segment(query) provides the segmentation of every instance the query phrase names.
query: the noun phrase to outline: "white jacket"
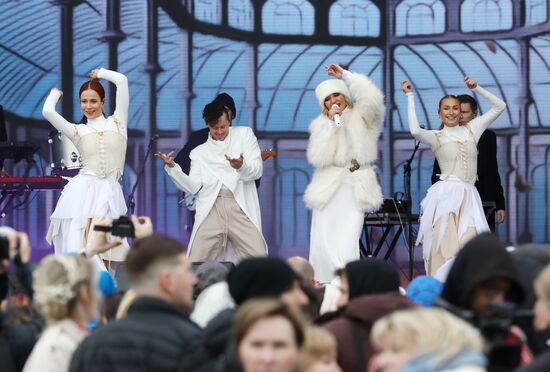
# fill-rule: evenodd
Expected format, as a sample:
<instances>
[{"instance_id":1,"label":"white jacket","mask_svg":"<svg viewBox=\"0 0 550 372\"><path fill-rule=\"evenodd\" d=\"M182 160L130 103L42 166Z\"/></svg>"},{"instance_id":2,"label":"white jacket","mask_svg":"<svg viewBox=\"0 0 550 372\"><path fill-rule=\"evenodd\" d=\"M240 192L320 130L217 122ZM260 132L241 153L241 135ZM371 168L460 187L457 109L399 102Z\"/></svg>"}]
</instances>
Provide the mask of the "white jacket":
<instances>
[{"instance_id":1,"label":"white jacket","mask_svg":"<svg viewBox=\"0 0 550 372\"><path fill-rule=\"evenodd\" d=\"M346 71L342 77L348 86L352 96L355 100L353 108L346 108L341 116L342 125L337 128L327 116L321 114L311 122L309 127L310 135L307 152L307 159L316 168L312 179L305 192L304 199L310 209L323 209L341 184L342 180L349 173L352 180L354 197L357 208L361 211L373 211L378 209L382 202L382 192L375 173L371 166L377 157L377 144L380 133L380 126L385 111L383 94L380 90L367 76ZM349 170L353 158L359 163L360 168L352 173Z\"/></svg>"},{"instance_id":2,"label":"white jacket","mask_svg":"<svg viewBox=\"0 0 550 372\"><path fill-rule=\"evenodd\" d=\"M180 190L188 193L197 194L195 220L189 244L188 255L193 248L193 242L198 229L210 212L223 185L232 191L236 201L247 216L262 234L260 207L255 182L263 174L263 163L261 157L261 152L255 136L251 128L247 127L230 127L228 137L223 141L214 141L209 137L207 142L197 147L190 153L191 165L189 175L185 174L177 164L171 168L165 165L165 170ZM238 158L242 152L244 159L242 167L238 171L231 167L224 155L234 158Z\"/></svg>"}]
</instances>

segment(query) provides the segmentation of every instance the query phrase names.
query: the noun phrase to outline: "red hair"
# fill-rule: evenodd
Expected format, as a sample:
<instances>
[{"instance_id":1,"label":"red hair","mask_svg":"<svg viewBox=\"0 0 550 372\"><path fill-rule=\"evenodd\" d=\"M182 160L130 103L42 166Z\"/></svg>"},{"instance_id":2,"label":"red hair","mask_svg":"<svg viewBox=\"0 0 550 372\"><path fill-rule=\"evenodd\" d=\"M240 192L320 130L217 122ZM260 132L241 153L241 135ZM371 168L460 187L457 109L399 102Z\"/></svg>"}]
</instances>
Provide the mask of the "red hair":
<instances>
[{"instance_id":1,"label":"red hair","mask_svg":"<svg viewBox=\"0 0 550 372\"><path fill-rule=\"evenodd\" d=\"M85 90L91 89L95 91L99 96L102 102L105 98L105 91L98 79L93 79L86 82L80 87L79 96L80 97Z\"/></svg>"}]
</instances>

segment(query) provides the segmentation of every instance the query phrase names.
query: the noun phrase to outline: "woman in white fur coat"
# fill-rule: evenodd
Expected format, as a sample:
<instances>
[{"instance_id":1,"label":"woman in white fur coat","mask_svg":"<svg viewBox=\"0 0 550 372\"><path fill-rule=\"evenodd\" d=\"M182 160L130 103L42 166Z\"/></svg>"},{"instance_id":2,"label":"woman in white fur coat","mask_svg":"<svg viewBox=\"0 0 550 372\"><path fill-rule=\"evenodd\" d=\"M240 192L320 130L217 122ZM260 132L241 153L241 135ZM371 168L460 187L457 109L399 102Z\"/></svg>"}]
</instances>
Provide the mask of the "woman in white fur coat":
<instances>
[{"instance_id":1,"label":"woman in white fur coat","mask_svg":"<svg viewBox=\"0 0 550 372\"><path fill-rule=\"evenodd\" d=\"M314 268L316 280L326 283L333 279L335 269L344 267L346 263L359 259L359 241L365 212L378 210L382 202L382 192L372 165L377 157L377 143L380 132L379 128L385 111L383 93L367 76L347 71L335 63L326 67L328 75L338 78L325 80L317 86L315 93L322 110L321 114L311 122L309 127L310 137L307 152L307 159L315 168L312 179L305 192L305 204L313 210L310 237L310 261ZM351 101L352 96L356 102Z\"/></svg>"}]
</instances>

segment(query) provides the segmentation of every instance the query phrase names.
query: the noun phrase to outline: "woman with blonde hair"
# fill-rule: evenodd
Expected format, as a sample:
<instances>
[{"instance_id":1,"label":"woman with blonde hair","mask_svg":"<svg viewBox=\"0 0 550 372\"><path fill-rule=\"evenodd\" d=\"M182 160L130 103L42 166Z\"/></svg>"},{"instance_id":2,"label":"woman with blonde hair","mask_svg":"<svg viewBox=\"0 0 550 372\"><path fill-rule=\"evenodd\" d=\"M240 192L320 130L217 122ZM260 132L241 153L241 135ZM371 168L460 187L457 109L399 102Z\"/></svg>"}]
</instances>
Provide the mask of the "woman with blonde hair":
<instances>
[{"instance_id":1,"label":"woman with blonde hair","mask_svg":"<svg viewBox=\"0 0 550 372\"><path fill-rule=\"evenodd\" d=\"M334 271L359 258L359 240L362 230L364 213L377 210L382 202L382 193L373 165L378 155L377 144L380 133L380 126L385 112L384 95L371 79L365 75L348 71L335 63L325 67L327 74L333 78L321 82L315 89L316 98L322 111L309 125L310 134L307 151L307 159L315 168L312 178L304 193L304 199L308 208L312 210L309 259L314 269L315 279L322 283L328 283L335 277Z\"/></svg>"},{"instance_id":2,"label":"woman with blonde hair","mask_svg":"<svg viewBox=\"0 0 550 372\"><path fill-rule=\"evenodd\" d=\"M421 217L417 240L417 244L422 243L426 270L426 274L432 276L440 269L444 270L465 243L478 234L490 231L483 209L480 196L475 186L477 175L477 159L478 155L477 144L482 134L500 115L506 109L506 103L478 85L473 78L466 76L464 80L466 86L474 92L481 95L491 103L491 109L463 125L458 125L461 115L460 102L455 95L446 95L439 100L438 114L442 123L442 130L430 130L422 129L416 115L413 89L412 85L406 80L401 83L402 90L407 95L409 128L412 135L416 140L429 146L434 153L442 171L438 181L428 189L426 197L421 202Z\"/></svg>"},{"instance_id":3,"label":"woman with blonde hair","mask_svg":"<svg viewBox=\"0 0 550 372\"><path fill-rule=\"evenodd\" d=\"M425 371L481 372L485 371L486 359L482 353L483 345L482 337L478 330L465 321L456 317L445 310L438 308L418 308L411 310L397 311L379 320L375 323L371 332L371 341L375 348L380 351L373 361L377 371L383 372L398 371L402 372Z\"/></svg>"},{"instance_id":4,"label":"woman with blonde hair","mask_svg":"<svg viewBox=\"0 0 550 372\"><path fill-rule=\"evenodd\" d=\"M305 340L301 350L298 362L298 372L340 372L342 371L337 362L337 342L334 336L328 331L320 327L314 326L306 327L305 334Z\"/></svg>"},{"instance_id":5,"label":"woman with blonde hair","mask_svg":"<svg viewBox=\"0 0 550 372\"><path fill-rule=\"evenodd\" d=\"M50 255L43 259L33 275L34 303L37 308L46 318L48 326L39 339L27 361L23 370L24 372L41 371L68 371L71 358L75 349L88 334L86 324L98 317L98 307L99 293L96 287L94 270L89 260L81 256L56 256Z\"/></svg>"}]
</instances>

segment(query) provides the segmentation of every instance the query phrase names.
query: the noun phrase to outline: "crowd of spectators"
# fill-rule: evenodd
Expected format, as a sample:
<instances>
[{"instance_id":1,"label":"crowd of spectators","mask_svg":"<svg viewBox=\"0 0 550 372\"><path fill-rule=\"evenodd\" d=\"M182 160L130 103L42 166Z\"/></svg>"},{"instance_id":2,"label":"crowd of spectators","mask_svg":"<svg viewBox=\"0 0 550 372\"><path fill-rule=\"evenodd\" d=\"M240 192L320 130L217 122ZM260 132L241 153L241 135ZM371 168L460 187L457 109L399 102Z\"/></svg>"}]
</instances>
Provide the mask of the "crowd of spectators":
<instances>
[{"instance_id":1,"label":"crowd of spectators","mask_svg":"<svg viewBox=\"0 0 550 372\"><path fill-rule=\"evenodd\" d=\"M193 266L181 242L154 233L148 217L132 218L137 236L125 261L116 274L97 271L90 258L113 245L105 232L94 230L88 254L47 256L37 265L30 260L31 248L26 233L0 227L0 243L8 248L0 267L0 293L2 300L0 339L1 371L203 371L286 372L395 371L550 371L550 353L546 343L550 328L550 255L542 246L507 247L494 235L487 233L473 238L459 253L443 282L433 277L418 276L409 284L390 263L372 258L351 262L336 272L336 279L327 285L315 282L313 269L307 260L296 256L285 260L272 257L247 258L235 265L211 262ZM123 276L128 283L116 281Z\"/></svg>"}]
</instances>

